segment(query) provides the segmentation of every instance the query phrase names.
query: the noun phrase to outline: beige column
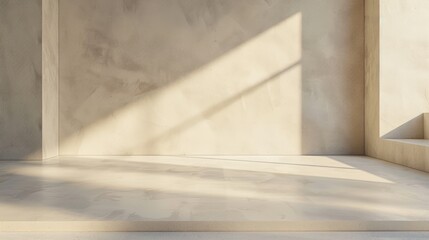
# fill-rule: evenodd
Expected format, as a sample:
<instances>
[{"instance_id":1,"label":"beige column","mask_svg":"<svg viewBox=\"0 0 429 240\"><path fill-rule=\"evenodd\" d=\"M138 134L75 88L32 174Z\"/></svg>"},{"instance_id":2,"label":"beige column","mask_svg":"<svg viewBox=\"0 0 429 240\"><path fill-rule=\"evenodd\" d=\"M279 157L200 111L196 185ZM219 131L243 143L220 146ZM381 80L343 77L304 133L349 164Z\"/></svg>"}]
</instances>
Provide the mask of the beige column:
<instances>
[{"instance_id":1,"label":"beige column","mask_svg":"<svg viewBox=\"0 0 429 240\"><path fill-rule=\"evenodd\" d=\"M58 96L58 81L59 71L58 67L59 59L58 49L59 45L58 36L58 0L43 0L42 23L42 31L43 35L42 48L42 68L43 72L42 79L42 108L43 118L42 123L43 141L43 157L44 159L58 156L58 109L59 105Z\"/></svg>"}]
</instances>

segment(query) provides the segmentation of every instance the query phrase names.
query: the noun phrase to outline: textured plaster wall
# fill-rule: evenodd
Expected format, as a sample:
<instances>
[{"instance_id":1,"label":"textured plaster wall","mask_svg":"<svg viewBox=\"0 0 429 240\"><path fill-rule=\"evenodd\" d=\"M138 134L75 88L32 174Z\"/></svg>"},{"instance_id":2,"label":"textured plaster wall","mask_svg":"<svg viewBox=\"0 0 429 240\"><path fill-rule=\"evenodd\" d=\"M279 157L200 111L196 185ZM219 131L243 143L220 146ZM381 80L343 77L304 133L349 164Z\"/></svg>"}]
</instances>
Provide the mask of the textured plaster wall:
<instances>
[{"instance_id":1,"label":"textured plaster wall","mask_svg":"<svg viewBox=\"0 0 429 240\"><path fill-rule=\"evenodd\" d=\"M43 0L43 9L42 14L43 32L42 50L43 80L42 93L43 119L42 123L43 135L43 158L49 158L58 156L59 150L58 141L59 137L58 124L59 120L58 103L58 96L59 58L58 50L59 45L58 38L58 0Z\"/></svg>"},{"instance_id":2,"label":"textured plaster wall","mask_svg":"<svg viewBox=\"0 0 429 240\"><path fill-rule=\"evenodd\" d=\"M381 62L380 69L382 78L380 80L380 135L386 138L423 138L423 113L429 112L429 32L428 28L429 18L429 1L425 0L392 0L388 1L382 1L380 29L381 50Z\"/></svg>"},{"instance_id":3,"label":"textured plaster wall","mask_svg":"<svg viewBox=\"0 0 429 240\"><path fill-rule=\"evenodd\" d=\"M418 114L422 114L426 107L426 103L421 100L427 86L428 80L424 81L426 69L422 68L427 62L427 47L428 43L426 21L417 21L426 19L429 8L429 2L421 0L366 0L365 5L366 35L366 84L365 95L366 117L365 123L366 133L366 155L425 171L429 171L429 145L426 140L390 140L382 138L388 122L397 124L403 120L408 113L408 118ZM392 119L386 119L388 113ZM390 108L393 104L397 109ZM419 131L423 130L420 124ZM409 130L403 131L408 134ZM422 111L417 113L412 111Z\"/></svg>"},{"instance_id":4,"label":"textured plaster wall","mask_svg":"<svg viewBox=\"0 0 429 240\"><path fill-rule=\"evenodd\" d=\"M60 0L60 154L69 155L207 154L361 154L364 150L363 33L363 0L288 0L167 0Z\"/></svg>"},{"instance_id":5,"label":"textured plaster wall","mask_svg":"<svg viewBox=\"0 0 429 240\"><path fill-rule=\"evenodd\" d=\"M42 156L42 81L42 50L41 46L42 42L41 0L0 0L0 159L31 159L35 158L40 159Z\"/></svg>"}]
</instances>

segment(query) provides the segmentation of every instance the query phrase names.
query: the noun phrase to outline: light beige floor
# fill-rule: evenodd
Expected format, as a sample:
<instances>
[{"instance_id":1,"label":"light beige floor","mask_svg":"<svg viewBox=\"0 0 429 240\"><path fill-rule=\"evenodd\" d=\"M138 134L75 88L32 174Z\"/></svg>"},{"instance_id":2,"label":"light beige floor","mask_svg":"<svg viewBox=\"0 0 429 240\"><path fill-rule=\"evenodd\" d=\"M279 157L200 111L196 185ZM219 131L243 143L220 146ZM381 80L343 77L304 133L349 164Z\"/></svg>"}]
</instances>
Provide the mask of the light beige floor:
<instances>
[{"instance_id":1,"label":"light beige floor","mask_svg":"<svg viewBox=\"0 0 429 240\"><path fill-rule=\"evenodd\" d=\"M293 230L307 224L302 230L324 230L323 223L331 230L386 230L399 228L405 230L419 229L429 230L429 174L366 157L337 156L279 157L164 157L68 157L42 162L0 162L0 230L52 230L40 224L45 222L58 230L78 230L84 226L94 226L95 222L107 224L98 226L95 230L115 231L114 223L133 223L137 226L119 228L115 230L139 230L141 223L146 224L144 230L149 230L154 223L170 223L156 227L152 230L192 230L201 223L224 223L213 230L282 230L281 223L289 223L285 230ZM250 223L266 222L271 228L266 229L245 224ZM66 228L57 228L54 222L61 222ZM196 230L208 231L208 226L204 225ZM180 221L192 226L181 225ZM340 227L339 222L346 224Z\"/></svg>"}]
</instances>

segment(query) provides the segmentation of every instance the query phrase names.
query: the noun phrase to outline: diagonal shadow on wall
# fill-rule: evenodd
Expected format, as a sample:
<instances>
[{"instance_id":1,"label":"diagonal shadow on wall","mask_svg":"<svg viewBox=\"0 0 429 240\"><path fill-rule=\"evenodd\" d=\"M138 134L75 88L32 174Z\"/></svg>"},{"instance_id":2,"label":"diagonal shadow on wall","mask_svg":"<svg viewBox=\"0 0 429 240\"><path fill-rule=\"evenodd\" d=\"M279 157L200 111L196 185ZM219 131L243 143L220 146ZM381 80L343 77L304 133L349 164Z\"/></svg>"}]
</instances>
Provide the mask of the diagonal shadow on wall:
<instances>
[{"instance_id":1,"label":"diagonal shadow on wall","mask_svg":"<svg viewBox=\"0 0 429 240\"><path fill-rule=\"evenodd\" d=\"M238 124L245 126L243 119L230 125L229 134L236 132L235 141L242 142L254 139L247 147L246 154L363 154L363 9L360 1L354 1L349 5L333 8L338 1L321 2L315 1L177 1L170 2L146 1L78 2L62 1L62 7L71 10L61 14L62 35L61 74L61 142L65 143L71 138L73 147L62 152L66 154L138 154L153 154L166 153L181 154L244 153L224 148L217 150L206 146L193 152L186 148L172 150L174 144L186 141L207 142L217 146L224 138L219 131L212 132L209 137L182 134L199 123L206 123L205 109L223 102L222 98L234 99L245 107L246 90L246 84L251 88L255 76L261 80L287 66L292 58L280 58L285 63L278 67L259 67L269 63L254 61L243 69L247 62L225 60L226 64L212 64L220 61L238 48L268 32L296 14L300 14L298 45L289 41L281 43L297 49L301 66L300 89L293 94L299 97L275 112L285 111L292 106L298 106L299 110L290 111L291 122L283 121L291 128L268 128L276 124L270 121L284 117L277 115L267 121L261 120L252 131L265 130L252 135ZM252 149L270 138L284 140L281 144L258 151ZM141 114L132 114L128 111L128 121L104 121L126 115L121 110L133 105L132 110ZM99 133L113 130L128 123L142 126L141 130L118 128L116 133L104 135ZM123 147L112 141L104 146L98 144L109 138L121 138L116 143L126 142ZM274 59L278 57L270 46L274 43L267 41L265 46ZM211 78L204 82L198 73L202 68ZM240 52L240 59L264 57ZM88 142L87 128L99 128ZM195 88L180 87L184 80L194 84ZM141 133L140 139L126 140L131 134ZM238 68L238 71L217 71L216 68ZM131 150L124 150L131 142L147 142L133 145ZM155 99L167 93L174 97ZM82 150L82 145L86 145L95 150ZM199 131L203 132L212 126L202 126ZM166 143L159 143L160 138L172 140ZM75 16L78 11L81 17L77 24ZM181 128L181 123L192 122L185 128ZM177 90L164 90L178 84ZM236 74L237 78L228 78L228 73ZM287 138L277 137L275 130ZM334 20L349 20L334 24ZM234 87L234 81L242 85ZM141 102L140 111L136 102ZM111 151L102 151L110 146ZM283 55L293 54L293 50ZM272 61L274 66L280 61ZM191 101L183 101L187 96ZM129 120L138 118L140 122Z\"/></svg>"},{"instance_id":2,"label":"diagonal shadow on wall","mask_svg":"<svg viewBox=\"0 0 429 240\"><path fill-rule=\"evenodd\" d=\"M258 55L243 51L228 62L228 54L299 12L299 4L281 1L174 1L169 3L157 1L135 1L126 8L118 7L126 2L114 1L108 3L61 1L61 8L72 9L66 13L60 13L62 31L61 40L61 87L60 91L61 131L61 143L69 142L71 136L74 147L71 151L62 151L66 154L79 152L76 146L85 145L88 129L111 125L115 120L105 124L101 123L129 114L129 118L140 120L132 123L136 128L131 131L141 133L140 138L130 140L136 142L145 139L162 139L157 135L168 135L170 139L174 139L167 129L178 129L176 125L214 105L218 102L235 95L242 98L238 93L287 66L292 60L277 63L275 67L262 67L242 63L247 57L252 59L251 63L257 62ZM140 154L150 153L155 141L149 140L150 144L130 145L136 149L141 148ZM73 8L84 9L82 21L76 24L74 16L75 12ZM136 154L136 150L124 150L125 144L117 154ZM256 43L252 49L261 53L264 49L261 43ZM196 87L176 86L187 80ZM191 76L199 71L205 71L204 76ZM127 134L123 131L116 136L126 138ZM167 125L159 131L154 130L159 125ZM194 106L195 102L206 102L201 106ZM69 35L81 36L78 41ZM177 114L174 104L182 111ZM75 32L72 25L80 26ZM171 94L169 99L161 96ZM166 88L175 88L169 92ZM211 62L218 62L214 67ZM260 65L268 64L259 61ZM227 75L235 74L236 78ZM116 17L105 19L111 15ZM237 74L233 68L239 69ZM170 101L167 105L162 101ZM158 12L155 15L148 12ZM210 74L213 78L207 79Z\"/></svg>"},{"instance_id":3,"label":"diagonal shadow on wall","mask_svg":"<svg viewBox=\"0 0 429 240\"><path fill-rule=\"evenodd\" d=\"M363 43L361 27L357 22L363 21L362 1L280 1L273 0L231 1L224 0L212 1L181 0L177 1L78 1L60 0L60 15L60 135L62 154L129 155L158 153L192 154L188 146L173 150L172 145L189 140L196 142L209 142L197 153L250 154L350 154L363 152L363 79L359 69L363 64L362 47ZM299 61L300 65L293 71L284 72L277 80L261 84L266 79ZM227 147L226 136L233 134L230 140L242 145ZM216 114L204 114L216 105ZM208 134L200 138L194 133L204 132ZM165 143L156 143L160 139L170 139ZM181 123L187 123L185 128L178 130ZM226 101L226 110L219 106Z\"/></svg>"},{"instance_id":4,"label":"diagonal shadow on wall","mask_svg":"<svg viewBox=\"0 0 429 240\"><path fill-rule=\"evenodd\" d=\"M382 138L387 139L424 139L424 114L421 114L409 120L396 128L382 136Z\"/></svg>"}]
</instances>

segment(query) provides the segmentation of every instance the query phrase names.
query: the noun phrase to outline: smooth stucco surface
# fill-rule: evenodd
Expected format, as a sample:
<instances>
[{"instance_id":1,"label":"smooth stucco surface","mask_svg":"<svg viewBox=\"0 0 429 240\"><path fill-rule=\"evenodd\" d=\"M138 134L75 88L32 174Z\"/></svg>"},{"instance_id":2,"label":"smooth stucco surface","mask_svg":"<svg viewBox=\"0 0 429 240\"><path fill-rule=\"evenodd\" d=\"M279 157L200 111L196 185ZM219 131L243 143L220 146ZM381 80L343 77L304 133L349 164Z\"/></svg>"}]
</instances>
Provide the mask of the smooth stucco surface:
<instances>
[{"instance_id":1,"label":"smooth stucco surface","mask_svg":"<svg viewBox=\"0 0 429 240\"><path fill-rule=\"evenodd\" d=\"M359 0L289 1L236 0L232 1L190 0L158 1L154 0L60 0L60 155L220 154L363 154L363 2Z\"/></svg>"},{"instance_id":2,"label":"smooth stucco surface","mask_svg":"<svg viewBox=\"0 0 429 240\"><path fill-rule=\"evenodd\" d=\"M42 86L42 39L41 0L27 0L23 1L7 0L0 0L0 159L31 159L35 158L40 159L42 156Z\"/></svg>"}]
</instances>

